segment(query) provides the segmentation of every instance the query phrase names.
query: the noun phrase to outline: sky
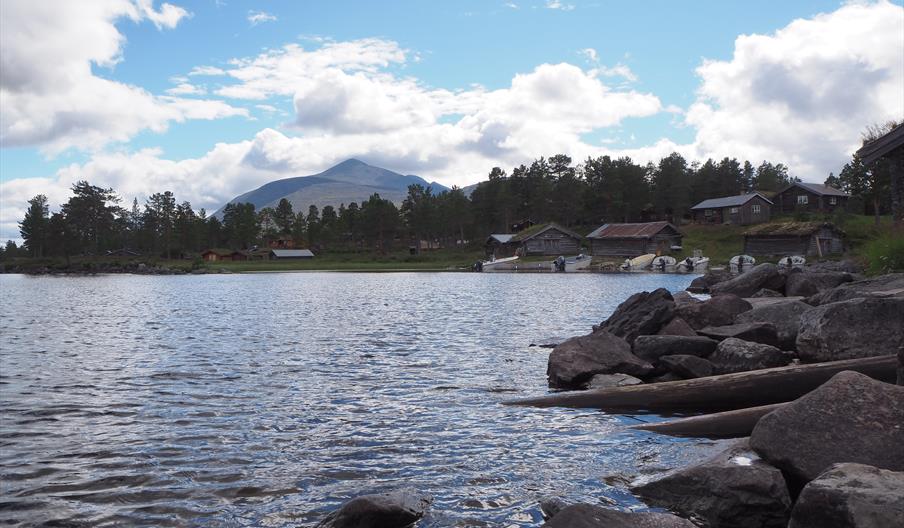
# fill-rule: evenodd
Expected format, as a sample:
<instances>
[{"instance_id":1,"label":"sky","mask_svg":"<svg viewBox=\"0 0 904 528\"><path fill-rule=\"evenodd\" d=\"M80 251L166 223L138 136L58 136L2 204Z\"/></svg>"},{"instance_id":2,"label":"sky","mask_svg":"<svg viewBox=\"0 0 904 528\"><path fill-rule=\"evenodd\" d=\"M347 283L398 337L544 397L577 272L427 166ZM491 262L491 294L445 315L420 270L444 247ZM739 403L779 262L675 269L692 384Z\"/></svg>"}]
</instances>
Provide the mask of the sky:
<instances>
[{"instance_id":1,"label":"sky","mask_svg":"<svg viewBox=\"0 0 904 528\"><path fill-rule=\"evenodd\" d=\"M404 174L415 174L443 184L464 186L484 179L494 165L507 169L540 157L564 153L578 162L592 155L631 156L636 162L656 161L675 150L691 160L726 157L786 164L801 180L820 182L851 158L866 125L904 119L904 9L901 1L625 1L539 0L434 2L173 0L173 4L152 0L3 0L0 4L0 240L19 239L17 224L34 194L47 194L52 211L68 198L71 185L80 180L115 189L126 202L168 189L197 208L214 210L233 197L275 179L317 173L351 157Z\"/></svg>"}]
</instances>

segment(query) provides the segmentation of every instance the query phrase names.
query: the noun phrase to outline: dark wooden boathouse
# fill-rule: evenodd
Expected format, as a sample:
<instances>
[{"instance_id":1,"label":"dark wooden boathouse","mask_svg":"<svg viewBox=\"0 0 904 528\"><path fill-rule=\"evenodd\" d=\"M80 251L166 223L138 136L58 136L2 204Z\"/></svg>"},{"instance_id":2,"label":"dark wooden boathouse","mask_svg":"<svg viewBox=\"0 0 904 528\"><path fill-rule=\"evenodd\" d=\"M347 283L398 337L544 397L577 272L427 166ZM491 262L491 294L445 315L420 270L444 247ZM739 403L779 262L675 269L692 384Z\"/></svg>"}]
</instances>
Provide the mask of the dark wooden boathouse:
<instances>
[{"instance_id":1,"label":"dark wooden boathouse","mask_svg":"<svg viewBox=\"0 0 904 528\"><path fill-rule=\"evenodd\" d=\"M744 253L751 255L791 256L795 255L820 257L833 254L841 254L844 250L844 233L830 223L816 222L787 222L754 226L744 233Z\"/></svg>"},{"instance_id":2,"label":"dark wooden boathouse","mask_svg":"<svg viewBox=\"0 0 904 528\"><path fill-rule=\"evenodd\" d=\"M770 219L773 202L758 193L709 199L697 204L691 209L695 223L708 224L726 224L747 225L768 222Z\"/></svg>"},{"instance_id":3,"label":"dark wooden boathouse","mask_svg":"<svg viewBox=\"0 0 904 528\"><path fill-rule=\"evenodd\" d=\"M535 225L514 235L511 242L517 245L519 254L523 256L542 255L556 256L561 255L574 255L580 253L582 236L554 223Z\"/></svg>"},{"instance_id":4,"label":"dark wooden boathouse","mask_svg":"<svg viewBox=\"0 0 904 528\"><path fill-rule=\"evenodd\" d=\"M782 190L774 197L773 201L780 212L785 214L797 212L813 212L830 213L836 210L844 210L847 205L849 195L840 190L825 184L794 182Z\"/></svg>"},{"instance_id":5,"label":"dark wooden boathouse","mask_svg":"<svg viewBox=\"0 0 904 528\"><path fill-rule=\"evenodd\" d=\"M590 251L593 256L621 257L630 258L645 254L666 254L670 252L672 247L681 246L683 235L677 227L668 222L661 222L638 223L604 224L586 236L590 242Z\"/></svg>"}]
</instances>

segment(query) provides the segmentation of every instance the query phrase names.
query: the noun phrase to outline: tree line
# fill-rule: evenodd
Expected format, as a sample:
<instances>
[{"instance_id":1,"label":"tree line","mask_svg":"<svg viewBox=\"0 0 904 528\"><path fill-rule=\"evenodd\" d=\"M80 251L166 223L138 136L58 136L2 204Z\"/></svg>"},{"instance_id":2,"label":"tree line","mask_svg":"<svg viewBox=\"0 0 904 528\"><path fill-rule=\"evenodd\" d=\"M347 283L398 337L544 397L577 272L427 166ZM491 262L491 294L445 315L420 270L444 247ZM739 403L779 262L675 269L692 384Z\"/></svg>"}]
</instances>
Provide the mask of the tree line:
<instances>
[{"instance_id":1,"label":"tree line","mask_svg":"<svg viewBox=\"0 0 904 528\"><path fill-rule=\"evenodd\" d=\"M655 163L639 164L628 158L597 157L575 164L568 155L556 155L513 168L510 173L494 166L486 180L474 186L469 195L458 187L436 194L428 187L412 185L400 206L375 194L361 203L307 207L307 211L295 211L290 201L283 199L276 206L257 209L251 203L230 203L225 207L221 218L193 208L189 201L178 202L172 192L154 193L141 205L136 198L128 208L120 206L121 200L113 190L81 181L72 186L72 197L51 215L45 195L34 196L20 225L24 248L6 247L33 256L102 255L109 251L127 248L138 253L177 259L210 248L249 249L279 239L292 239L297 247L327 250L389 251L395 246L428 239L447 246L482 240L490 233L509 233L513 224L527 219L537 222L553 221L568 227L594 227L602 223L665 220L676 222L688 217L691 207L704 199L761 191L778 191L794 180L785 164L764 161L757 165L731 158L690 163L676 152Z\"/></svg>"}]
</instances>

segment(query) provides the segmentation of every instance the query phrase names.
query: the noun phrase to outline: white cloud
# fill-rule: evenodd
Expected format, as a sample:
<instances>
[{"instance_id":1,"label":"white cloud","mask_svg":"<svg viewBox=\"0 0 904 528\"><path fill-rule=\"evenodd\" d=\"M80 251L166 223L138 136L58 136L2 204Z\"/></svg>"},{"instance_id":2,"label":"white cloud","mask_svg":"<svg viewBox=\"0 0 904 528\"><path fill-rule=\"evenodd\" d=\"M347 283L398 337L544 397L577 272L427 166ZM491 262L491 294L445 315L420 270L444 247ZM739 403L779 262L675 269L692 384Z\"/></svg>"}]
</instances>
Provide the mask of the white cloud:
<instances>
[{"instance_id":1,"label":"white cloud","mask_svg":"<svg viewBox=\"0 0 904 528\"><path fill-rule=\"evenodd\" d=\"M509 8L512 9L519 9L519 5L513 2L505 2L504 5Z\"/></svg>"},{"instance_id":2,"label":"white cloud","mask_svg":"<svg viewBox=\"0 0 904 528\"><path fill-rule=\"evenodd\" d=\"M247 19L252 26L258 25L262 23L270 22L274 22L278 20L276 16L262 11L252 11L254 10L248 12Z\"/></svg>"},{"instance_id":3,"label":"white cloud","mask_svg":"<svg viewBox=\"0 0 904 528\"><path fill-rule=\"evenodd\" d=\"M575 5L571 4L563 3L558 0L547 0L545 6L547 9L567 11L571 11L575 9Z\"/></svg>"},{"instance_id":4,"label":"white cloud","mask_svg":"<svg viewBox=\"0 0 904 528\"><path fill-rule=\"evenodd\" d=\"M209 66L200 66L192 69L188 75L193 76L218 76L225 75L225 71L220 68Z\"/></svg>"},{"instance_id":5,"label":"white cloud","mask_svg":"<svg viewBox=\"0 0 904 528\"><path fill-rule=\"evenodd\" d=\"M0 116L0 142L4 146L40 146L45 152L53 154L73 147L97 149L110 142L125 141L142 130L165 131L170 122L195 118L212 119L237 115L246 115L247 111L214 101L196 101L156 96L139 87L110 80L94 74L91 66L111 67L120 61L125 37L115 28L115 22L123 17L134 21L149 20L159 28L173 28L189 14L184 9L165 3L156 11L151 0L101 0L89 2L37 2L29 0L2 1L2 17L0 23L0 104L4 110ZM198 104L200 108L192 109L190 104Z\"/></svg>"},{"instance_id":6,"label":"white cloud","mask_svg":"<svg viewBox=\"0 0 904 528\"><path fill-rule=\"evenodd\" d=\"M174 87L166 90L167 94L176 96L181 95L204 95L208 92L203 87L184 82L180 82Z\"/></svg>"}]
</instances>

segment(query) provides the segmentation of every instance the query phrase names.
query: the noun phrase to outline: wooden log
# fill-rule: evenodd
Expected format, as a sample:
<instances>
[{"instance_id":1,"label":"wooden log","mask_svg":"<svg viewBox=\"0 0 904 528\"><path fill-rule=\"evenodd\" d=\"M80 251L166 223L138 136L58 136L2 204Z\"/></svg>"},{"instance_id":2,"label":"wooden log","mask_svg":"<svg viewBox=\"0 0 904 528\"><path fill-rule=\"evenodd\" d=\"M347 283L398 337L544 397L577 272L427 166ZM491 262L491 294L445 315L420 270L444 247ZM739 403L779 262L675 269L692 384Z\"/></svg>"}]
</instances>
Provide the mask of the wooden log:
<instances>
[{"instance_id":1,"label":"wooden log","mask_svg":"<svg viewBox=\"0 0 904 528\"><path fill-rule=\"evenodd\" d=\"M502 402L507 405L550 407L592 408L616 412L678 413L683 412L717 412L792 401L818 387L840 371L850 370L859 372L878 380L894 383L897 360L895 355L781 367L668 382L553 394L547 396Z\"/></svg>"},{"instance_id":2,"label":"wooden log","mask_svg":"<svg viewBox=\"0 0 904 528\"><path fill-rule=\"evenodd\" d=\"M670 436L685 437L693 437L717 439L722 438L740 438L749 436L752 432L754 427L761 417L786 404L786 403L774 404L684 418L663 422L631 426L631 429L642 430Z\"/></svg>"}]
</instances>

